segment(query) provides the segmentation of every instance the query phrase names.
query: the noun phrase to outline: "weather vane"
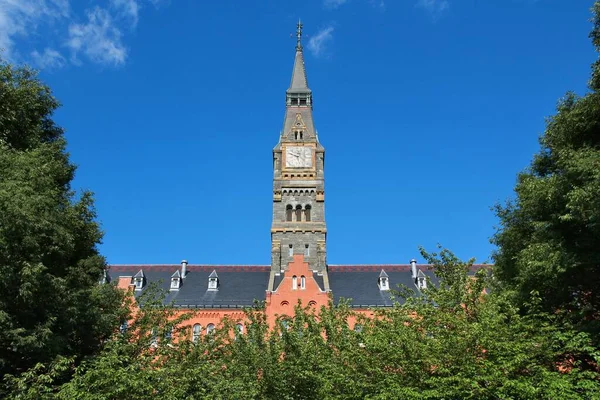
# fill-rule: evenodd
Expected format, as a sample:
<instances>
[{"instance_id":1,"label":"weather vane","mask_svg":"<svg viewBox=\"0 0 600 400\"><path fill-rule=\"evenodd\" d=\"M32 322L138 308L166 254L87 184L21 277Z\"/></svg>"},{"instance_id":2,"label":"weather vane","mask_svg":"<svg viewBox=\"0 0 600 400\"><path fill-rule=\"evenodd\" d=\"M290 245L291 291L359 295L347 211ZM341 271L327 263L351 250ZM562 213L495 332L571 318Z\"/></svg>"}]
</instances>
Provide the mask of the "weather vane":
<instances>
[{"instance_id":1,"label":"weather vane","mask_svg":"<svg viewBox=\"0 0 600 400\"><path fill-rule=\"evenodd\" d=\"M297 25L296 36L295 34L297 41L296 50L298 51L302 51L303 48L301 43L302 33L303 24L302 24L300 19L299 18ZM290 37L293 37L293 34L290 34Z\"/></svg>"}]
</instances>

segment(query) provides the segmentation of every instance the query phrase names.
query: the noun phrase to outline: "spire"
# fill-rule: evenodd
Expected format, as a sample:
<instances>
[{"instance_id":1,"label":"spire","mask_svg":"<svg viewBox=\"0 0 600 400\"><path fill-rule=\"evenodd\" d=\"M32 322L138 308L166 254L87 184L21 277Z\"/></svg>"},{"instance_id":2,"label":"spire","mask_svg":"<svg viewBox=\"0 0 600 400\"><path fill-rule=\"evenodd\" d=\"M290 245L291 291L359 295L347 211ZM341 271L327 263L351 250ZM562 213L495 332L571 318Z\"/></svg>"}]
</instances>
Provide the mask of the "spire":
<instances>
[{"instance_id":1,"label":"spire","mask_svg":"<svg viewBox=\"0 0 600 400\"><path fill-rule=\"evenodd\" d=\"M303 93L310 92L307 82L305 69L303 55L303 47L301 42L302 34L302 29L303 25L299 19L297 24L296 39L297 37L296 52L294 66L290 86L287 92L290 93Z\"/></svg>"},{"instance_id":2,"label":"spire","mask_svg":"<svg viewBox=\"0 0 600 400\"><path fill-rule=\"evenodd\" d=\"M297 29L296 33L297 41L296 50L298 51L302 51L303 49L301 42L302 30L302 28L303 26L299 18L299 20L297 24Z\"/></svg>"}]
</instances>

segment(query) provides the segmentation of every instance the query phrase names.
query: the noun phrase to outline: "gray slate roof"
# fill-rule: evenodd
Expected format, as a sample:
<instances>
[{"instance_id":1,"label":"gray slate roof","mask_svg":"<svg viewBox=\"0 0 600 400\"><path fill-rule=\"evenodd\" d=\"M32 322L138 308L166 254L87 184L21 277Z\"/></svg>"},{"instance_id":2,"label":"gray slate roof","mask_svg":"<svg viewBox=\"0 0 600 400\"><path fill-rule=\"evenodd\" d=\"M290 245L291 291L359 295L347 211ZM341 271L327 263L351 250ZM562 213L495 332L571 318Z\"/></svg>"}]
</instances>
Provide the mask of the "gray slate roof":
<instances>
[{"instance_id":1,"label":"gray slate roof","mask_svg":"<svg viewBox=\"0 0 600 400\"><path fill-rule=\"evenodd\" d=\"M303 54L302 50L297 50L296 52L293 71L290 86L287 92L290 93L306 93L311 91L308 87L307 81L304 61Z\"/></svg>"},{"instance_id":2,"label":"gray slate roof","mask_svg":"<svg viewBox=\"0 0 600 400\"><path fill-rule=\"evenodd\" d=\"M338 304L342 298L351 300L350 305L355 308L388 307L393 305L390 291L381 291L378 285L378 277L387 275L390 289L397 289L400 283L414 289L418 293L417 288L412 278L411 265L395 264L397 265L328 265L329 282L333 295L334 303ZM437 279L427 265L417 265L418 269L423 271L433 282L437 284ZM398 302L403 303L405 300L398 298Z\"/></svg>"},{"instance_id":3,"label":"gray slate roof","mask_svg":"<svg viewBox=\"0 0 600 400\"><path fill-rule=\"evenodd\" d=\"M187 265L187 273L179 290L170 290L171 277L182 267L178 265L110 265L108 273L113 282L120 276L132 277L141 271L147 283L142 290L134 292L136 297L141 296L153 282L160 282L159 286L166 294L165 302L181 308L239 308L252 306L255 300L261 301L265 300L271 266L235 266ZM379 290L378 278L387 275L390 289L397 289L400 283L419 292L412 278L411 264L387 264L385 265L328 265L328 276L330 288L333 294L334 303L338 304L342 298L350 300L351 308L389 307L394 304L390 292ZM418 276L428 276L432 284L437 285L439 281L428 264L417 264ZM219 284L218 290L208 290L208 278L217 275ZM313 272L313 275L321 289L325 289L323 277ZM490 266L482 265L473 265L472 272ZM280 285L283 276L275 277L275 289ZM395 299L402 304L404 299Z\"/></svg>"},{"instance_id":4,"label":"gray slate roof","mask_svg":"<svg viewBox=\"0 0 600 400\"><path fill-rule=\"evenodd\" d=\"M114 282L117 276L131 276L142 269L147 283L141 291L135 291L136 298L140 296L149 288L151 283L157 282L159 287L166 293L165 303L173 302L174 307L189 308L238 308L252 306L255 300L264 301L270 272L270 266L221 266L187 265L187 273L179 290L170 291L171 276L182 266L178 265L111 265L108 270ZM214 270L217 274L219 282L218 290L208 290L208 279Z\"/></svg>"}]
</instances>

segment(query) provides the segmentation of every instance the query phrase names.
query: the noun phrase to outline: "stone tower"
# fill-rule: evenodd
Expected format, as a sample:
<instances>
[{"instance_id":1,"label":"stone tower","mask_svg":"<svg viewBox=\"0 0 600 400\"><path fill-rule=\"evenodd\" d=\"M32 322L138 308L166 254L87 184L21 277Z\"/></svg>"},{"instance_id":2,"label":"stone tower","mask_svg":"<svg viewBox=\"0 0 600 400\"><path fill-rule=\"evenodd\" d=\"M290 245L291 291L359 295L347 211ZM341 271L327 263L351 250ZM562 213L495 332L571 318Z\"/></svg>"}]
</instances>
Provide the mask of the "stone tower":
<instances>
[{"instance_id":1,"label":"stone tower","mask_svg":"<svg viewBox=\"0 0 600 400\"><path fill-rule=\"evenodd\" d=\"M324 149L319 142L313 121L312 111L313 103L312 91L308 87L301 41L302 25L299 21L297 28L297 43L294 64L290 86L286 92L286 108L283 127L278 143L273 150L273 166L274 170L273 191L273 216L271 232L272 246L272 272L277 273L285 269L295 254L302 254L310 269L322 273L326 272L326 228L324 210Z\"/></svg>"}]
</instances>

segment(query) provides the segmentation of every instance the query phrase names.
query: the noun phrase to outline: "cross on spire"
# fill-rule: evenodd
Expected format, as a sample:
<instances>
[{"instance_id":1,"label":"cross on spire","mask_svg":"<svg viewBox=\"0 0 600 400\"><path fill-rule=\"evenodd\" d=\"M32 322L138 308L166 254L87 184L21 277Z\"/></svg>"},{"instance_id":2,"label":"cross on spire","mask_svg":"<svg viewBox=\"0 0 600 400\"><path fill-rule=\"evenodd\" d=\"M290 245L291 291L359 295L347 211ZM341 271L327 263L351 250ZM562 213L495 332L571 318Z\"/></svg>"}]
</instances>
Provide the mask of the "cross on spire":
<instances>
[{"instance_id":1,"label":"cross on spire","mask_svg":"<svg viewBox=\"0 0 600 400\"><path fill-rule=\"evenodd\" d=\"M301 43L302 31L303 24L301 23L300 18L297 24L297 33L296 31L297 41L296 50L298 51L302 51L303 48Z\"/></svg>"}]
</instances>

